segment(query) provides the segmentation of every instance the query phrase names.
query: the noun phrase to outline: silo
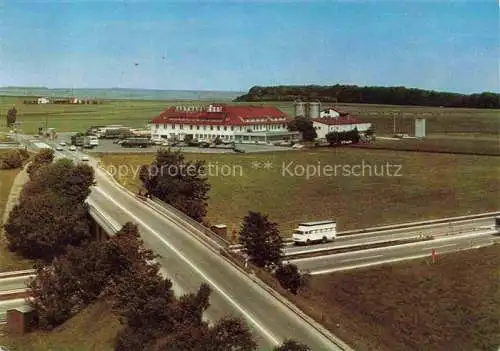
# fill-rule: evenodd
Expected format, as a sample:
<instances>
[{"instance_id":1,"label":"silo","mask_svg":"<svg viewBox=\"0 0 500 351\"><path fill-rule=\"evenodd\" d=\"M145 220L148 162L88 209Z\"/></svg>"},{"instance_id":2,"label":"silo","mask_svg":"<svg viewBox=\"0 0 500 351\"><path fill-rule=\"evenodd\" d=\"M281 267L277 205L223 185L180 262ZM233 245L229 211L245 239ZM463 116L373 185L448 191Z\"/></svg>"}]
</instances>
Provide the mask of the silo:
<instances>
[{"instance_id":1,"label":"silo","mask_svg":"<svg viewBox=\"0 0 500 351\"><path fill-rule=\"evenodd\" d=\"M295 117L306 117L306 105L304 102L297 100L294 103L295 113Z\"/></svg>"},{"instance_id":2,"label":"silo","mask_svg":"<svg viewBox=\"0 0 500 351\"><path fill-rule=\"evenodd\" d=\"M309 102L309 112L308 117L311 119L319 118L320 116L321 103L319 101Z\"/></svg>"},{"instance_id":3,"label":"silo","mask_svg":"<svg viewBox=\"0 0 500 351\"><path fill-rule=\"evenodd\" d=\"M415 137L419 138L423 138L426 137L426 119L422 118L416 118L415 121Z\"/></svg>"}]
</instances>

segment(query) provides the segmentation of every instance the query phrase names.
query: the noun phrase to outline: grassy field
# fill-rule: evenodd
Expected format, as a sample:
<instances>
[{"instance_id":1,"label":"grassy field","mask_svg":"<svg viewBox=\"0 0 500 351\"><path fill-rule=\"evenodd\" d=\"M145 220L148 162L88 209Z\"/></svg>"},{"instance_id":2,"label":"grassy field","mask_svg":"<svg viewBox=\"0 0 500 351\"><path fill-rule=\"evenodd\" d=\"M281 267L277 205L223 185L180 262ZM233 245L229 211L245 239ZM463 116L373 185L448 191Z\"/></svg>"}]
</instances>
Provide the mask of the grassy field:
<instances>
[{"instance_id":1,"label":"grassy field","mask_svg":"<svg viewBox=\"0 0 500 351\"><path fill-rule=\"evenodd\" d=\"M496 350L500 344L500 333L498 329L500 322L500 244L485 248L443 255L437 264L431 265L429 258L356 271L337 273L329 275L312 277L308 288L295 298L297 304L305 311L322 322L327 328L360 351L436 350Z\"/></svg>"},{"instance_id":2,"label":"grassy field","mask_svg":"<svg viewBox=\"0 0 500 351\"><path fill-rule=\"evenodd\" d=\"M0 345L8 345L11 351L110 351L114 350L114 338L121 325L111 312L111 308L104 303L100 302L90 306L68 321L50 332L34 332L21 337L11 336L0 336Z\"/></svg>"},{"instance_id":3,"label":"grassy field","mask_svg":"<svg viewBox=\"0 0 500 351\"><path fill-rule=\"evenodd\" d=\"M44 126L47 118L48 126L62 132L82 130L92 125L109 124L125 124L134 127L143 127L153 117L170 105L199 105L208 103L199 101L160 101L122 100L105 101L99 105L23 105L23 97L16 97L0 96L0 119L4 118L8 109L15 105L18 110L18 120L24 133L37 133L38 127ZM378 135L388 135L393 133L393 113L397 113L396 124L396 132L414 134L414 119L419 116L427 119L428 134L438 134L463 137L472 135L491 136L498 135L499 127L499 110L446 108L406 106L374 105L361 104L336 104L336 108L357 115L361 120L373 122ZM289 115L293 117L293 102L266 102L251 104L276 106ZM326 103L324 107L331 105Z\"/></svg>"},{"instance_id":4,"label":"grassy field","mask_svg":"<svg viewBox=\"0 0 500 351\"><path fill-rule=\"evenodd\" d=\"M6 242L3 231L3 224L0 230L0 272L22 269L31 268L30 262L8 251ZM20 170L18 168L13 170L0 170L0 221L3 221L3 217L4 211L14 179ZM5 151L0 150L0 153Z\"/></svg>"},{"instance_id":5,"label":"grassy field","mask_svg":"<svg viewBox=\"0 0 500 351\"><path fill-rule=\"evenodd\" d=\"M420 153L348 148L321 149L261 154L228 155L218 154L186 154L186 159L203 159L221 169L235 169L235 176L209 175L210 184L208 220L211 224L224 224L239 227L241 219L251 210L268 214L271 220L278 222L282 233L286 236L299 222L331 218L337 219L339 231L395 223L462 215L497 210L500 206L498 181L500 161L499 157ZM337 176L290 176L286 168L291 162L291 168L309 165L363 165L363 162L377 167L379 173L386 162L401 166L400 177L390 176L370 176L367 168L364 176L346 176L339 170ZM121 176L115 175L125 185L135 192L140 182L132 176L132 170L152 161L155 155L121 154L100 155L108 170L113 170L112 166L125 165ZM253 168L253 162L264 164L267 160L273 167L269 169Z\"/></svg>"},{"instance_id":6,"label":"grassy field","mask_svg":"<svg viewBox=\"0 0 500 351\"><path fill-rule=\"evenodd\" d=\"M476 138L465 137L436 136L420 140L414 139L404 139L392 140L379 138L375 142L363 144L358 144L356 147L376 149L397 150L406 150L430 152L456 153L463 154L500 155L500 146L498 137L488 138L484 135Z\"/></svg>"}]
</instances>

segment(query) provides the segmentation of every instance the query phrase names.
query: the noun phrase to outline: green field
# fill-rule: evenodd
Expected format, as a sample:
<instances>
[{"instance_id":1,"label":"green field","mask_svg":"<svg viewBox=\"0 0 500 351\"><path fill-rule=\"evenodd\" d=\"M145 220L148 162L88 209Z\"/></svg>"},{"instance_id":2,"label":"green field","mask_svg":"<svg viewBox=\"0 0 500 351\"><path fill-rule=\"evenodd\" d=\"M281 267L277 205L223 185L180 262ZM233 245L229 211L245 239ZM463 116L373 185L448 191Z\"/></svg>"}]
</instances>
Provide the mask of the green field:
<instances>
[{"instance_id":1,"label":"green field","mask_svg":"<svg viewBox=\"0 0 500 351\"><path fill-rule=\"evenodd\" d=\"M499 182L500 158L492 156L478 156L405 152L347 148L302 150L303 151L236 155L212 154L186 154L186 159L203 159L221 169L236 169L236 176L209 176L211 186L207 220L212 224L223 224L239 227L241 220L249 210L262 212L269 215L271 220L278 222L285 236L300 222L333 218L337 220L339 231L387 224L463 215L500 209ZM283 171L291 161L292 166L318 165L347 165L368 164L380 166L388 162L394 165L401 165L401 176L369 176L367 169L364 176L344 176L340 170L335 177L326 175L316 177L292 176ZM132 170L143 164L150 163L155 155L121 154L101 155L101 159L109 170L120 165ZM132 172L123 171L120 181L132 190L137 191L139 183L138 179L133 179ZM269 161L272 165L271 169L253 168L254 161L263 163ZM239 175L239 166L243 176Z\"/></svg>"},{"instance_id":2,"label":"green field","mask_svg":"<svg viewBox=\"0 0 500 351\"><path fill-rule=\"evenodd\" d=\"M296 304L330 330L359 351L369 351L424 350L431 351L454 350L496 350L500 344L500 334L498 330L500 323L500 244L484 248L442 255L437 264L432 265L429 259L422 259L377 267L313 277L305 291L292 299Z\"/></svg>"},{"instance_id":3,"label":"green field","mask_svg":"<svg viewBox=\"0 0 500 351\"><path fill-rule=\"evenodd\" d=\"M15 105L18 110L18 120L21 124L22 131L26 133L34 133L47 122L48 127L52 127L61 132L83 130L92 125L111 124L124 124L134 127L144 127L147 122L167 107L173 105L199 105L208 103L200 101L164 101L118 100L104 101L99 105L23 105L24 97L16 97L0 96L0 118L4 119L8 109ZM470 109L380 105L358 104L340 104L334 106L340 110L349 112L363 120L374 123L377 134L382 135L393 135L393 112L397 110L396 127L396 132L413 134L414 118L419 117L427 118L428 135L437 134L463 137L474 135L494 137L499 131L500 111L489 109ZM293 117L293 102L266 102L253 104L258 105L276 106L289 115ZM323 104L324 108L332 104Z\"/></svg>"}]
</instances>

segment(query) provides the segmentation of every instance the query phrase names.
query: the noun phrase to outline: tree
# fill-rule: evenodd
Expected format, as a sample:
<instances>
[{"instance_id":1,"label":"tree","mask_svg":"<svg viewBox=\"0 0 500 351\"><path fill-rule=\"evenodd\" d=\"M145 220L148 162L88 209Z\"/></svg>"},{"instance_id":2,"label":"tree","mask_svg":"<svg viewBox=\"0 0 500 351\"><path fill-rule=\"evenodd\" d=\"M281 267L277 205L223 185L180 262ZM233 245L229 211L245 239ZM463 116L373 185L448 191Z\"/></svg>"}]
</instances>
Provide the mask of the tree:
<instances>
[{"instance_id":1,"label":"tree","mask_svg":"<svg viewBox=\"0 0 500 351\"><path fill-rule=\"evenodd\" d=\"M87 209L83 203L77 203L70 206L54 195L47 192L35 196L22 198L19 204L13 208L4 227L9 249L19 253L25 257L35 259L41 259L49 262L55 257L63 253L68 245L78 246L83 242L91 238L87 213Z\"/></svg>"},{"instance_id":2,"label":"tree","mask_svg":"<svg viewBox=\"0 0 500 351\"><path fill-rule=\"evenodd\" d=\"M207 203L210 186L205 175L205 164L203 161L189 162L185 161L184 156L179 151L173 152L170 149L166 150L159 150L157 154L156 159L150 166L142 166L140 172L140 178L149 193L163 201L173 206L195 220L201 222L206 214Z\"/></svg>"},{"instance_id":3,"label":"tree","mask_svg":"<svg viewBox=\"0 0 500 351\"><path fill-rule=\"evenodd\" d=\"M18 150L7 150L6 152L0 155L0 169L13 169L22 167L23 162L24 160L21 154Z\"/></svg>"},{"instance_id":4,"label":"tree","mask_svg":"<svg viewBox=\"0 0 500 351\"><path fill-rule=\"evenodd\" d=\"M54 159L54 150L52 149L47 148L43 148L34 156L33 160L29 166L28 165L27 171L30 177L31 179L35 173L41 168L52 163Z\"/></svg>"},{"instance_id":5,"label":"tree","mask_svg":"<svg viewBox=\"0 0 500 351\"><path fill-rule=\"evenodd\" d=\"M310 347L306 345L291 339L286 339L281 345L274 348L273 351L311 351Z\"/></svg>"},{"instance_id":6,"label":"tree","mask_svg":"<svg viewBox=\"0 0 500 351\"><path fill-rule=\"evenodd\" d=\"M103 243L95 241L90 242L80 247L68 247L66 253L54 259L50 265L44 266L39 264L35 278L30 283L30 293L33 298L32 306L36 309L39 319L39 324L42 329L50 329L64 322L83 308L104 295L113 296L116 292L121 290L116 287L148 269L156 275L158 271L157 265L147 263L156 257L151 251L144 248L136 226L127 222L116 235Z\"/></svg>"},{"instance_id":7,"label":"tree","mask_svg":"<svg viewBox=\"0 0 500 351\"><path fill-rule=\"evenodd\" d=\"M17 109L14 107L12 107L12 108L8 110L7 115L7 127L9 127L14 124L15 124L17 117Z\"/></svg>"},{"instance_id":8,"label":"tree","mask_svg":"<svg viewBox=\"0 0 500 351\"><path fill-rule=\"evenodd\" d=\"M60 160L53 164L48 165L54 153L42 151L35 158L31 172L31 179L25 186L21 194L19 204L14 207L5 226L5 233L11 250L19 253L29 258L41 259L50 262L54 257L63 253L68 245L78 246L91 238L86 204L84 202L90 191L90 186L94 184L94 176L93 169L86 165L75 165L69 160Z\"/></svg>"},{"instance_id":9,"label":"tree","mask_svg":"<svg viewBox=\"0 0 500 351\"><path fill-rule=\"evenodd\" d=\"M240 242L243 246L245 252L258 267L265 267L274 264L279 264L282 256L283 242L279 234L276 223L268 221L268 215L263 215L257 212L250 211L248 215L244 217L243 224L239 234Z\"/></svg>"},{"instance_id":10,"label":"tree","mask_svg":"<svg viewBox=\"0 0 500 351\"><path fill-rule=\"evenodd\" d=\"M315 130L313 126L313 122L309 119L302 117L299 116L289 122L288 127L289 131L298 131L302 133L302 136L303 140L308 141L313 141L317 136L316 130Z\"/></svg>"},{"instance_id":11,"label":"tree","mask_svg":"<svg viewBox=\"0 0 500 351\"><path fill-rule=\"evenodd\" d=\"M304 285L304 282L300 273L297 266L293 264L286 264L282 265L276 270L275 275L281 286L296 295L300 287Z\"/></svg>"}]
</instances>

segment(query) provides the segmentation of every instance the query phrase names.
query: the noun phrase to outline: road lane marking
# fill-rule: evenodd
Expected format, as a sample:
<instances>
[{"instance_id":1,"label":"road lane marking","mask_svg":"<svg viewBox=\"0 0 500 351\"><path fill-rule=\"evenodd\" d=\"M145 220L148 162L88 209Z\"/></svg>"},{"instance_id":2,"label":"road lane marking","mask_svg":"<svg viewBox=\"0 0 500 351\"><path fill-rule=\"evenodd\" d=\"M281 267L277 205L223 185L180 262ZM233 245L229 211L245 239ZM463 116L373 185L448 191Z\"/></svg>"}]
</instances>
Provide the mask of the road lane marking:
<instances>
[{"instance_id":1,"label":"road lane marking","mask_svg":"<svg viewBox=\"0 0 500 351\"><path fill-rule=\"evenodd\" d=\"M383 255L371 255L373 256L368 256L356 258L350 259L342 260L339 262L346 262L362 260L374 258L383 257Z\"/></svg>"},{"instance_id":2,"label":"road lane marking","mask_svg":"<svg viewBox=\"0 0 500 351\"><path fill-rule=\"evenodd\" d=\"M369 263L356 265L337 268L328 269L312 271L309 271L308 274L313 275L319 275L333 273L333 272L351 270L353 269L369 267L383 264L402 261L421 258L428 257L429 253L424 255L419 255L411 256L395 259L391 259L382 261L378 261L373 263Z\"/></svg>"},{"instance_id":3,"label":"road lane marking","mask_svg":"<svg viewBox=\"0 0 500 351\"><path fill-rule=\"evenodd\" d=\"M277 345L282 342L260 324L245 310L232 298L222 289L218 286L202 271L176 248L167 241L158 233L146 223L139 218L134 214L125 208L119 203L111 197L103 190L97 187L93 188L101 193L105 197L133 219L139 224L145 228L153 234L164 244L196 272L216 290L253 324L258 329L272 342Z\"/></svg>"},{"instance_id":4,"label":"road lane marking","mask_svg":"<svg viewBox=\"0 0 500 351\"><path fill-rule=\"evenodd\" d=\"M421 249L422 251L427 250L429 250L441 248L453 246L455 246L458 244L456 243L452 243L444 245L429 247L430 248L425 248Z\"/></svg>"}]
</instances>

